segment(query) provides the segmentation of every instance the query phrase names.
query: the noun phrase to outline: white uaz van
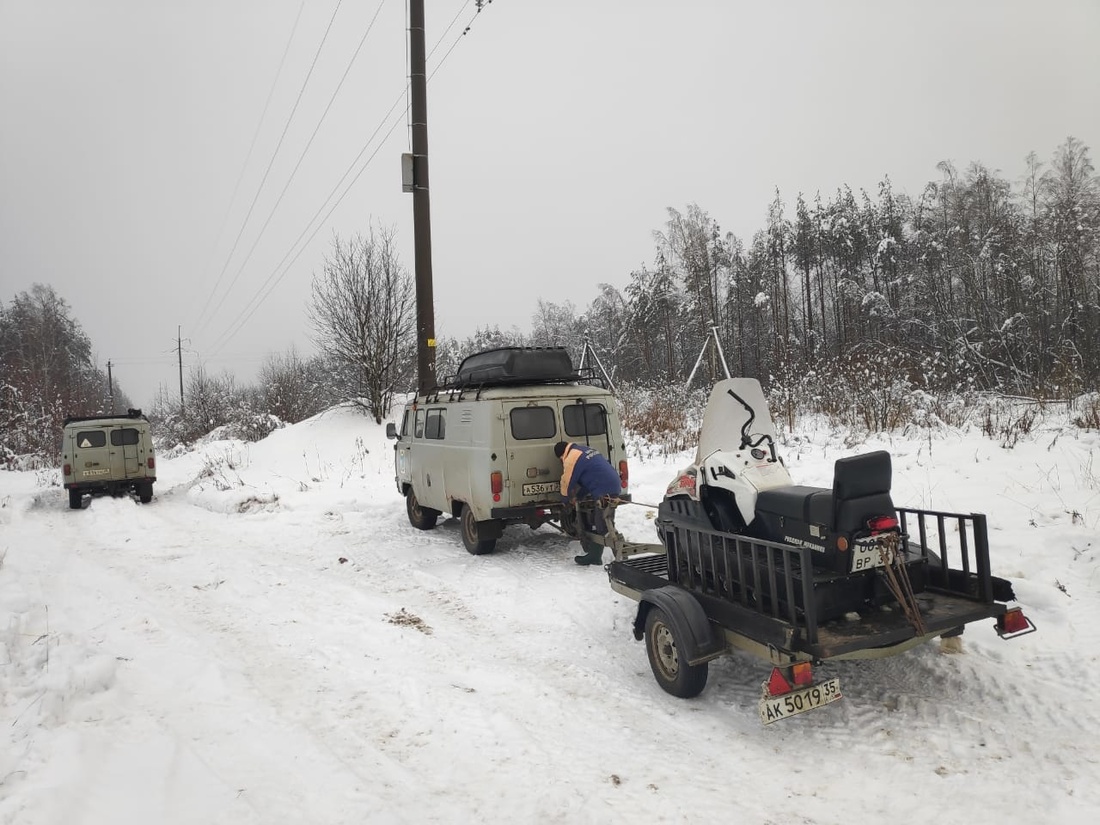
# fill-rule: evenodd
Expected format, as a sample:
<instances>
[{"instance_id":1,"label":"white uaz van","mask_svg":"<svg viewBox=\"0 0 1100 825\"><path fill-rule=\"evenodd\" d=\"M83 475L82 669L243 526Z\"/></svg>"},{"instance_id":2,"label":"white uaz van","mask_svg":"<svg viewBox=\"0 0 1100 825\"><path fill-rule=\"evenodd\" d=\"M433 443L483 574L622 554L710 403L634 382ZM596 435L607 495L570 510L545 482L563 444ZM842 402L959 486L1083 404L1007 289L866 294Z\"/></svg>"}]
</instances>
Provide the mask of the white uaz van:
<instances>
[{"instance_id":1,"label":"white uaz van","mask_svg":"<svg viewBox=\"0 0 1100 825\"><path fill-rule=\"evenodd\" d=\"M592 446L604 454L619 471L624 500L629 498L626 452L615 398L591 372L577 372L565 348L528 348L512 347L482 352L464 359L457 373L431 394L419 395L405 406L400 429L390 422L386 434L395 440L396 488L405 497L410 524L421 530L432 529L443 512L460 518L464 545L472 555L491 552L507 524L525 523L533 529L562 517L561 460L554 455L554 445L561 440Z\"/></svg>"}]
</instances>

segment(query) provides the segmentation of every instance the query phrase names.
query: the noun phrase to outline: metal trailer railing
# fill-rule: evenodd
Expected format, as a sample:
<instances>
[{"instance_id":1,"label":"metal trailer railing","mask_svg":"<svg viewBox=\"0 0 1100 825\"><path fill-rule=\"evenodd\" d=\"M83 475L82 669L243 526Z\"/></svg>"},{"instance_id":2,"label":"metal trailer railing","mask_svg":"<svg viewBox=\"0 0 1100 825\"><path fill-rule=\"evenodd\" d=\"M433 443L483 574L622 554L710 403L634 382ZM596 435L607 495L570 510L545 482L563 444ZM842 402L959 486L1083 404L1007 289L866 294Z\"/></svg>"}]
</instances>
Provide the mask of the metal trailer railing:
<instances>
[{"instance_id":1,"label":"metal trailer railing","mask_svg":"<svg viewBox=\"0 0 1100 825\"><path fill-rule=\"evenodd\" d=\"M658 523L667 558L668 582L796 627L809 645L818 644L820 622L814 607L814 587L820 576L815 577L813 549L728 533L674 520L665 520ZM897 508L906 555L928 561L928 590L992 604L995 589L990 571L986 516ZM845 576L833 574L834 580ZM955 559L959 567L950 566Z\"/></svg>"}]
</instances>

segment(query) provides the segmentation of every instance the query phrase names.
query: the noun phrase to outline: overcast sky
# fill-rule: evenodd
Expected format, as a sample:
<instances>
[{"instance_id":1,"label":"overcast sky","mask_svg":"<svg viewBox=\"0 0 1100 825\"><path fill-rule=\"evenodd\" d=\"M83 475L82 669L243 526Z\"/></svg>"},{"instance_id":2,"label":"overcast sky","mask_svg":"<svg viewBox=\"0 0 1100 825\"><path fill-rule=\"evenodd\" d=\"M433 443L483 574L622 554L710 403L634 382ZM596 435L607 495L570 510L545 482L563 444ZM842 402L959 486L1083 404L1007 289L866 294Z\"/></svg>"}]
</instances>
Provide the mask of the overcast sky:
<instances>
[{"instance_id":1,"label":"overcast sky","mask_svg":"<svg viewBox=\"0 0 1100 825\"><path fill-rule=\"evenodd\" d=\"M476 14L474 0L426 0L429 59L428 119L436 334L462 338L484 324L527 329L538 298L586 307L602 281L623 288L631 271L654 259L653 230L663 227L667 208L697 203L723 226L747 240L762 225L776 186L790 206L799 192L830 196L844 183L873 192L884 175L911 195L937 176L936 163L981 161L1015 182L1030 150L1046 161L1069 134L1100 154L1100 2L817 2L495 1ZM404 0L188 0L0 0L0 302L38 282L53 285L91 338L97 356L138 404L149 405L159 386L176 387L176 327L182 327L185 368L198 363L250 382L268 352L313 351L306 311L311 281L332 241L377 226L394 227L405 266L413 268L412 197L401 192L400 156L411 143L406 125L406 5Z\"/></svg>"}]
</instances>

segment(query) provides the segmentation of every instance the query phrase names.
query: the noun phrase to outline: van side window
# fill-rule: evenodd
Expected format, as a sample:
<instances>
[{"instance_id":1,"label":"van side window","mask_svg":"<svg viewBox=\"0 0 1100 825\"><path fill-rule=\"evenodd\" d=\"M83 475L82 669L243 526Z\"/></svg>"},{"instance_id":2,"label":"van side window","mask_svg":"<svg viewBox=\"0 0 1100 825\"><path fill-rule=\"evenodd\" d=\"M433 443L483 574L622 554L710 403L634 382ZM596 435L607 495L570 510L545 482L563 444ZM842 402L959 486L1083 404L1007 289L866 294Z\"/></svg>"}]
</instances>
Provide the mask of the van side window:
<instances>
[{"instance_id":1,"label":"van side window","mask_svg":"<svg viewBox=\"0 0 1100 825\"><path fill-rule=\"evenodd\" d=\"M424 429L425 411L421 409L416 410L415 423L415 438L424 438Z\"/></svg>"},{"instance_id":2,"label":"van side window","mask_svg":"<svg viewBox=\"0 0 1100 825\"><path fill-rule=\"evenodd\" d=\"M427 410L425 437L429 439L443 439L445 435L445 409L440 408Z\"/></svg>"},{"instance_id":3,"label":"van side window","mask_svg":"<svg viewBox=\"0 0 1100 825\"><path fill-rule=\"evenodd\" d=\"M563 407L562 411L563 423L566 434L570 436L601 435L606 433L606 411L602 404L574 404Z\"/></svg>"},{"instance_id":4,"label":"van side window","mask_svg":"<svg viewBox=\"0 0 1100 825\"><path fill-rule=\"evenodd\" d=\"M106 445L106 433L102 430L94 430L90 431L78 431L76 441L78 448L91 448L102 447Z\"/></svg>"},{"instance_id":5,"label":"van side window","mask_svg":"<svg viewBox=\"0 0 1100 825\"><path fill-rule=\"evenodd\" d=\"M139 435L138 430L131 428L113 429L110 434L110 439L112 446L130 446L139 444Z\"/></svg>"},{"instance_id":6,"label":"van side window","mask_svg":"<svg viewBox=\"0 0 1100 825\"><path fill-rule=\"evenodd\" d=\"M409 435L410 414L408 410L406 410L403 416L401 430L400 432L402 437L405 437Z\"/></svg>"},{"instance_id":7,"label":"van side window","mask_svg":"<svg viewBox=\"0 0 1100 825\"><path fill-rule=\"evenodd\" d=\"M550 407L524 407L522 408L513 408L510 412L512 434L515 439L520 440L550 438L556 435L556 429L555 410Z\"/></svg>"}]
</instances>

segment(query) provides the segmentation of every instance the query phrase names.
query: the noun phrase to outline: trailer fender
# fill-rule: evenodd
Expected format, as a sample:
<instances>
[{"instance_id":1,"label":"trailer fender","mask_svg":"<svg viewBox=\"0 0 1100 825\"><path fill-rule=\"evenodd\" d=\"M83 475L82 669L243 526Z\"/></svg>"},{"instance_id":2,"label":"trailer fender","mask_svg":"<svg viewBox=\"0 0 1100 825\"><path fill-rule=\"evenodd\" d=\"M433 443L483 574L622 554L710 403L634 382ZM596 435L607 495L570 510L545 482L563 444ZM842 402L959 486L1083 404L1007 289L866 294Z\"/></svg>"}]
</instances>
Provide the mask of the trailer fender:
<instances>
[{"instance_id":1,"label":"trailer fender","mask_svg":"<svg viewBox=\"0 0 1100 825\"><path fill-rule=\"evenodd\" d=\"M678 647L682 648L681 652L688 664L694 665L711 660L724 652L725 646L720 636L716 634L701 605L687 590L670 585L642 591L633 627L633 633L636 640L643 640L647 616L651 608L658 607L665 613L674 630Z\"/></svg>"}]
</instances>

